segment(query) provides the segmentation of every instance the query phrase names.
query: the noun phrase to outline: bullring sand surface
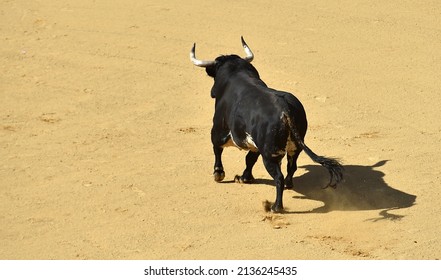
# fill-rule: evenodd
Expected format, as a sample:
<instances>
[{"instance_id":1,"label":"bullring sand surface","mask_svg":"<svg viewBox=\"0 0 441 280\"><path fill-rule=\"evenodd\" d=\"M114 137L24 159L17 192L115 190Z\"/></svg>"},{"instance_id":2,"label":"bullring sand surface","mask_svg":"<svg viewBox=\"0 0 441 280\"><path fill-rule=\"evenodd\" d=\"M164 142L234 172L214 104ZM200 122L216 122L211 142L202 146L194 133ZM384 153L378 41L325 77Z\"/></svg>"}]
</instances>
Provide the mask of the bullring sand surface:
<instances>
[{"instance_id":1,"label":"bullring sand surface","mask_svg":"<svg viewBox=\"0 0 441 280\"><path fill-rule=\"evenodd\" d=\"M441 1L131 1L45 1L1 0L0 8L0 259L437 259L441 257L440 180L441 109ZM345 166L345 181L336 189L321 189L328 180L328 172L301 153L293 189L284 192L285 214L265 213L262 202L275 200L274 184L259 159L254 172L257 182L251 185L235 184L232 179L243 171L245 152L232 148L224 150L225 182L215 183L212 176L214 161L210 138L214 102L210 97L212 79L189 61L189 51L196 41L198 59L213 59L220 54L244 54L240 41L242 34L255 54L253 64L270 87L295 93L305 106L309 121L306 144L318 154L341 158Z\"/></svg>"}]
</instances>

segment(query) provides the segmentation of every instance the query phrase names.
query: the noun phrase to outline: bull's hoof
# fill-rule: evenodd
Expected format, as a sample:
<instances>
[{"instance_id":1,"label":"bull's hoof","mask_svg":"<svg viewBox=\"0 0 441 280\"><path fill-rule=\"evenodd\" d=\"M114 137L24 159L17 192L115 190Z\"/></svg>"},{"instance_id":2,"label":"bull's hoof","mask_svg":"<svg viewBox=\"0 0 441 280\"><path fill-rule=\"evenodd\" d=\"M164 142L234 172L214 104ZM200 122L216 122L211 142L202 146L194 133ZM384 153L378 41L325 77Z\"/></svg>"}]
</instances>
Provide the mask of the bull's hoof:
<instances>
[{"instance_id":1,"label":"bull's hoof","mask_svg":"<svg viewBox=\"0 0 441 280\"><path fill-rule=\"evenodd\" d=\"M215 172L214 170L213 177L214 175L214 180L217 182L222 182L225 177L225 172L222 170L216 170Z\"/></svg>"},{"instance_id":2,"label":"bull's hoof","mask_svg":"<svg viewBox=\"0 0 441 280\"><path fill-rule=\"evenodd\" d=\"M273 204L271 208L271 212L276 213L283 213L284 211L283 206L279 205Z\"/></svg>"},{"instance_id":3,"label":"bull's hoof","mask_svg":"<svg viewBox=\"0 0 441 280\"><path fill-rule=\"evenodd\" d=\"M291 189L289 190L293 189L293 182L292 178L290 179L286 179L285 182L285 189Z\"/></svg>"},{"instance_id":4,"label":"bull's hoof","mask_svg":"<svg viewBox=\"0 0 441 280\"><path fill-rule=\"evenodd\" d=\"M234 179L234 180L236 183L245 184L254 182L254 177L252 176L248 178L247 178L243 176L236 175Z\"/></svg>"}]
</instances>

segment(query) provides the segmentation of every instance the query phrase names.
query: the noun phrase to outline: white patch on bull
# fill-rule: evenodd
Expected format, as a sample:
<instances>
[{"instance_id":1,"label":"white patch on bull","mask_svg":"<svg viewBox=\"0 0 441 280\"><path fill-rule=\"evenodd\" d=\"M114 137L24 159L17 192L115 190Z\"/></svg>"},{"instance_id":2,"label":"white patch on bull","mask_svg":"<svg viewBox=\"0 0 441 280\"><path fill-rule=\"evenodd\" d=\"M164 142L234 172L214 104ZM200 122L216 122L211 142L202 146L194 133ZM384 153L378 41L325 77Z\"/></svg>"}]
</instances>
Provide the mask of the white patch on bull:
<instances>
[{"instance_id":1,"label":"white patch on bull","mask_svg":"<svg viewBox=\"0 0 441 280\"><path fill-rule=\"evenodd\" d=\"M249 133L245 133L246 135L242 146L240 146L237 144L233 137L231 132L227 135L228 141L223 145L222 146L223 148L228 147L234 146L241 150L243 149L248 150L250 150L254 152L258 152L258 149L253 139ZM245 145L246 147L247 148L243 147Z\"/></svg>"},{"instance_id":2,"label":"white patch on bull","mask_svg":"<svg viewBox=\"0 0 441 280\"><path fill-rule=\"evenodd\" d=\"M284 150L281 150L277 151L270 156L274 157L283 156L286 154L287 154L292 157L297 149L297 147L294 141L292 141L291 136L290 134L287 139L286 146Z\"/></svg>"},{"instance_id":3,"label":"white patch on bull","mask_svg":"<svg viewBox=\"0 0 441 280\"><path fill-rule=\"evenodd\" d=\"M248 149L254 152L257 152L258 150L258 149L253 139L249 133L246 133L245 143Z\"/></svg>"},{"instance_id":4,"label":"white patch on bull","mask_svg":"<svg viewBox=\"0 0 441 280\"><path fill-rule=\"evenodd\" d=\"M233 138L231 132L231 130L227 136L228 140L224 145L222 145L223 148L228 147L234 146L240 149L241 149L236 143Z\"/></svg>"},{"instance_id":5,"label":"white patch on bull","mask_svg":"<svg viewBox=\"0 0 441 280\"><path fill-rule=\"evenodd\" d=\"M288 137L286 144L286 148L285 148L288 155L290 156L294 155L294 154L297 149L296 143L291 139L291 133Z\"/></svg>"},{"instance_id":6,"label":"white patch on bull","mask_svg":"<svg viewBox=\"0 0 441 280\"><path fill-rule=\"evenodd\" d=\"M274 157L284 156L286 152L285 150L281 150L277 151L278 152L272 154L271 156Z\"/></svg>"},{"instance_id":7,"label":"white patch on bull","mask_svg":"<svg viewBox=\"0 0 441 280\"><path fill-rule=\"evenodd\" d=\"M290 131L287 140L285 149L287 154L290 156L294 155L295 151L297 150L297 146L295 141L292 140L291 136L292 136ZM292 129L291 124L291 120L287 112L282 112L280 119L291 129Z\"/></svg>"}]
</instances>

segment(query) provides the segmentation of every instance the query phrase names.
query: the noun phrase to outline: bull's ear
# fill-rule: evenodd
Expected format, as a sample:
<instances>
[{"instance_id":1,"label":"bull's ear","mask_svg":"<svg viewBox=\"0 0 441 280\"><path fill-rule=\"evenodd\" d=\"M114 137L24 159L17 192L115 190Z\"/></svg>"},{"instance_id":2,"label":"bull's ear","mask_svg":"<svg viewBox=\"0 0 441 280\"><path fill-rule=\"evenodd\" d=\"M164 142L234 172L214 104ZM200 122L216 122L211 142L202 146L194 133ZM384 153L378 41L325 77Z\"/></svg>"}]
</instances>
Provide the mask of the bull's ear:
<instances>
[{"instance_id":1,"label":"bull's ear","mask_svg":"<svg viewBox=\"0 0 441 280\"><path fill-rule=\"evenodd\" d=\"M216 74L216 65L212 65L205 68L206 69L206 73L211 77L215 78Z\"/></svg>"}]
</instances>

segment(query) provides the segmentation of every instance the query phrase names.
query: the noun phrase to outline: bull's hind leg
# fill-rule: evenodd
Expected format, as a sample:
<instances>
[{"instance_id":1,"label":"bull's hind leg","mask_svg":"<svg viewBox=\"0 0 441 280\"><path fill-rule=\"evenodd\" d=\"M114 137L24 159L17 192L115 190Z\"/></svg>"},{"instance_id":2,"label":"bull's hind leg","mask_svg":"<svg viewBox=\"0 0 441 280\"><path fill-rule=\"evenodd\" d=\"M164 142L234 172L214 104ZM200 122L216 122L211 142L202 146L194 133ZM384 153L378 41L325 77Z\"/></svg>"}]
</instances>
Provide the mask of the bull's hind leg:
<instances>
[{"instance_id":1,"label":"bull's hind leg","mask_svg":"<svg viewBox=\"0 0 441 280\"><path fill-rule=\"evenodd\" d=\"M292 155L287 154L287 175L285 178L285 187L288 189L292 189L293 187L293 178L294 174L297 169L297 160L301 150L296 150L294 154Z\"/></svg>"},{"instance_id":2,"label":"bull's hind leg","mask_svg":"<svg viewBox=\"0 0 441 280\"><path fill-rule=\"evenodd\" d=\"M255 152L249 151L246 157L246 168L243 173L242 176L236 175L235 178L235 182L240 183L251 183L255 180L252 174L252 169L256 162L260 154L259 152Z\"/></svg>"},{"instance_id":3,"label":"bull's hind leg","mask_svg":"<svg viewBox=\"0 0 441 280\"><path fill-rule=\"evenodd\" d=\"M266 168L268 172L272 177L275 181L276 185L276 200L274 204L271 208L272 211L278 213L283 211L283 198L284 184L283 175L281 171L280 164L281 159L279 158L263 158L263 161Z\"/></svg>"}]
</instances>

